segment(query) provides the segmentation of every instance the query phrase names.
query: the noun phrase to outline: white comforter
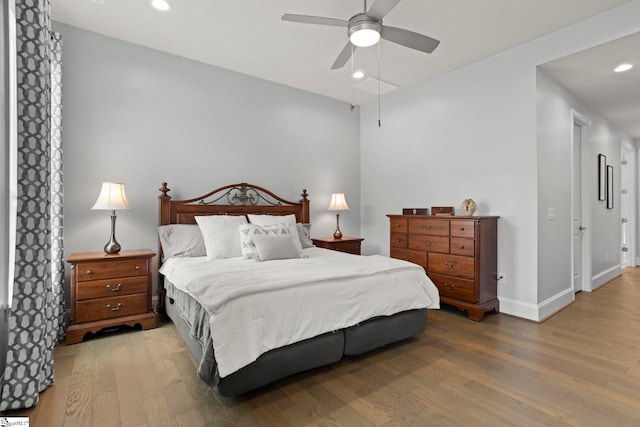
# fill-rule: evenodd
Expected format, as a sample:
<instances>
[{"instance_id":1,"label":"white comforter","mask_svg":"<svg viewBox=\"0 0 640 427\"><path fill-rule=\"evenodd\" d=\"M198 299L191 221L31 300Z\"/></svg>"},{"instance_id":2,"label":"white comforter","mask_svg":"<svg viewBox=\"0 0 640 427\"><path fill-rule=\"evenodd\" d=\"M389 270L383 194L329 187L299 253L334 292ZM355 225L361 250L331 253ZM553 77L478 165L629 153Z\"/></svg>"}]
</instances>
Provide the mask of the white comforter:
<instances>
[{"instance_id":1,"label":"white comforter","mask_svg":"<svg viewBox=\"0 0 640 427\"><path fill-rule=\"evenodd\" d=\"M419 265L381 256L356 256L318 248L303 249L304 258L261 262L239 258L219 260L208 260L203 257L191 258L171 258L164 263L159 271L179 289L195 298L209 313L212 338L220 377L224 377L249 364L267 351L332 331L355 325L372 317L394 314L405 310L424 308L439 308L439 297L437 289Z\"/></svg>"}]
</instances>

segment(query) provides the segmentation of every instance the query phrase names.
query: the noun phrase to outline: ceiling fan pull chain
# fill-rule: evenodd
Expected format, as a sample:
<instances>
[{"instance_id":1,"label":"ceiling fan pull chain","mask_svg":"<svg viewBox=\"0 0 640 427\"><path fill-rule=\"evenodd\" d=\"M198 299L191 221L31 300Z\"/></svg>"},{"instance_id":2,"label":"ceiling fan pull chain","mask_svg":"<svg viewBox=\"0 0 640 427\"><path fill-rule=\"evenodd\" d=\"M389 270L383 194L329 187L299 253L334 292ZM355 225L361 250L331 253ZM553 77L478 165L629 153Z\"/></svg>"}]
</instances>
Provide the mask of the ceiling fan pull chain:
<instances>
[{"instance_id":1,"label":"ceiling fan pull chain","mask_svg":"<svg viewBox=\"0 0 640 427\"><path fill-rule=\"evenodd\" d=\"M382 43L378 42L378 126L381 127L381 122L380 115L381 117L380 108L380 87L381 83L380 82L381 78L381 74L380 69L381 71L380 60L381 55L380 52L381 48L381 44Z\"/></svg>"}]
</instances>

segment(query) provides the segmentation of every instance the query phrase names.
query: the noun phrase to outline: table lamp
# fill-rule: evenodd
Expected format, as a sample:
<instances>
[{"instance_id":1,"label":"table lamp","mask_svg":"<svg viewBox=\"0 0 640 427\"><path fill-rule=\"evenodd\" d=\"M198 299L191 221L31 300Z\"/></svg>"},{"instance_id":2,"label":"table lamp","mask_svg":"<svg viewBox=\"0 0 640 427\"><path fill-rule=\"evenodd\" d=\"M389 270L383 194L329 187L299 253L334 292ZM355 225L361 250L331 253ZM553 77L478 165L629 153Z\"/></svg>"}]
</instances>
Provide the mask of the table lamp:
<instances>
[{"instance_id":1,"label":"table lamp","mask_svg":"<svg viewBox=\"0 0 640 427\"><path fill-rule=\"evenodd\" d=\"M120 210L129 209L124 189L124 184L120 183L104 182L97 200L91 209L98 210L111 210L111 236L109 241L104 248L105 253L110 254L118 254L121 248L115 237L116 210Z\"/></svg>"},{"instance_id":2,"label":"table lamp","mask_svg":"<svg viewBox=\"0 0 640 427\"><path fill-rule=\"evenodd\" d=\"M339 211L345 210L349 209L345 198L344 193L333 193L331 199L330 205L328 209L331 210L336 211L336 220L337 222L336 229L333 235L334 239L341 239L343 235L339 227Z\"/></svg>"}]
</instances>

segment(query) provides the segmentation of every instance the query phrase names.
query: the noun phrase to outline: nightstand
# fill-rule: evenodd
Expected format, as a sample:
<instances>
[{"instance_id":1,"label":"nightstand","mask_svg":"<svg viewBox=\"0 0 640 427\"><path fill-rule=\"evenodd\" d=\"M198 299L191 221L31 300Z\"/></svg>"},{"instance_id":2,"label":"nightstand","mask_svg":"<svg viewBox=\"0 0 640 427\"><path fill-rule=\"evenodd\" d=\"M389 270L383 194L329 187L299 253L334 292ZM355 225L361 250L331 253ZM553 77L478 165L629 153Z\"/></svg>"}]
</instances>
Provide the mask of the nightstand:
<instances>
[{"instance_id":1,"label":"nightstand","mask_svg":"<svg viewBox=\"0 0 640 427\"><path fill-rule=\"evenodd\" d=\"M364 239L363 238L349 237L343 237L340 239L334 239L332 236L327 238L311 238L313 244L318 247L357 255L361 255L361 243Z\"/></svg>"},{"instance_id":2,"label":"nightstand","mask_svg":"<svg viewBox=\"0 0 640 427\"><path fill-rule=\"evenodd\" d=\"M66 333L66 344L74 344L82 341L86 333L95 333L105 328L125 325L134 326L138 324L144 329L156 328L156 317L151 308L151 260L156 254L152 251L147 249L122 251L118 254L107 254L100 252L75 253L70 255L67 261L71 266L71 322Z\"/></svg>"}]
</instances>

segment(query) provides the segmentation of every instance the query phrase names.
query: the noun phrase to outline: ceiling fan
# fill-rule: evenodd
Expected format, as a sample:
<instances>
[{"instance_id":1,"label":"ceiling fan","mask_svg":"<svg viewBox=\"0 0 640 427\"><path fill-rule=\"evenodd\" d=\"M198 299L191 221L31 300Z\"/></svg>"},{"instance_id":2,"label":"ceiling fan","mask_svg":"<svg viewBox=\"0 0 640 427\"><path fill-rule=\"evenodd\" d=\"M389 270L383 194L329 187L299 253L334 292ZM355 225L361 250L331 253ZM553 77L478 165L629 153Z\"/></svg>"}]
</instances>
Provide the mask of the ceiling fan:
<instances>
[{"instance_id":1,"label":"ceiling fan","mask_svg":"<svg viewBox=\"0 0 640 427\"><path fill-rule=\"evenodd\" d=\"M349 38L349 41L340 53L330 69L337 69L342 68L350 58L354 50L358 47L366 47L376 44L380 38L417 50L430 54L439 45L440 41L424 35L400 28L383 25L382 18L390 12L401 0L376 0L368 11L367 8L367 1L364 0L364 12L353 15L348 21L331 18L292 14L284 14L281 19L285 21L342 27L346 27Z\"/></svg>"}]
</instances>

